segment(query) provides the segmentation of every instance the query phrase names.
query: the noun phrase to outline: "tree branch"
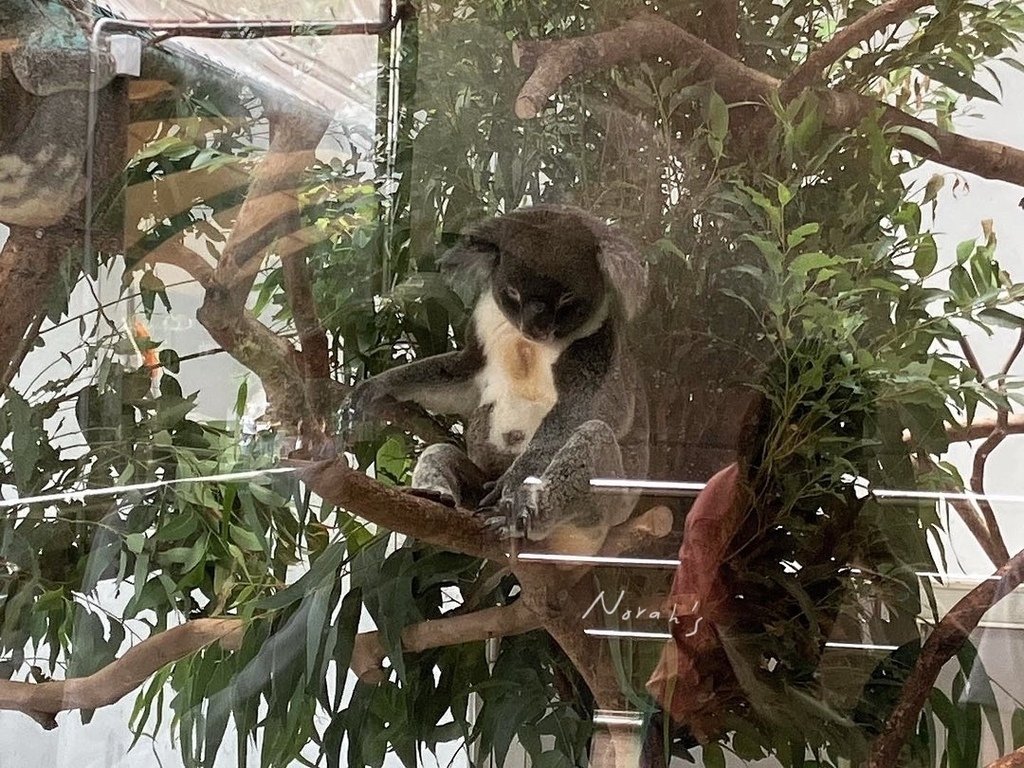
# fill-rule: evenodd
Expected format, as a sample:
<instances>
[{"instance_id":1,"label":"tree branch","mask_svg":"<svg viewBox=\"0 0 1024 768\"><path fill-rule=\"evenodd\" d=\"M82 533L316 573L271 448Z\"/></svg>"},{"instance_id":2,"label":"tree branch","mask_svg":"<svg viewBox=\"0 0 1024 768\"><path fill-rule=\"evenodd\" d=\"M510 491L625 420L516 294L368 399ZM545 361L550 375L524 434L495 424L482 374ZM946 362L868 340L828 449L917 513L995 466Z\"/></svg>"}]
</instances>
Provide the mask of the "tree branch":
<instances>
[{"instance_id":1,"label":"tree branch","mask_svg":"<svg viewBox=\"0 0 1024 768\"><path fill-rule=\"evenodd\" d=\"M334 459L327 461L312 463L294 461L289 463L300 468L299 477L318 495L325 500L349 510L371 522L393 531L400 532L420 541L446 549L501 562L506 562L505 549L485 527L481 519L468 510L451 508L383 485L360 471L349 468L344 460Z\"/></svg>"},{"instance_id":2,"label":"tree branch","mask_svg":"<svg viewBox=\"0 0 1024 768\"><path fill-rule=\"evenodd\" d=\"M951 497L947 499L995 567L1000 567L1008 561L1009 555L997 524L994 528L989 523L989 516L984 516L980 506L976 507L966 498ZM951 492L960 492L960 489L952 488Z\"/></svg>"},{"instance_id":3,"label":"tree branch","mask_svg":"<svg viewBox=\"0 0 1024 768\"><path fill-rule=\"evenodd\" d=\"M40 313L44 313L49 295L59 273L59 269L71 244L71 239L32 228L11 226L7 240L0 252L0 319L0 373L5 381L11 381L18 370L11 365L19 366L18 353L26 332Z\"/></svg>"},{"instance_id":4,"label":"tree branch","mask_svg":"<svg viewBox=\"0 0 1024 768\"><path fill-rule=\"evenodd\" d=\"M1000 387L1005 385L1005 378L1013 364L1024 350L1024 328L1018 333L1018 338L1014 347L1008 356L1003 366L1000 370Z\"/></svg>"},{"instance_id":5,"label":"tree branch","mask_svg":"<svg viewBox=\"0 0 1024 768\"><path fill-rule=\"evenodd\" d=\"M780 88L780 95L784 102L789 100L817 81L824 70L830 67L846 54L852 48L869 39L876 33L894 24L900 23L914 11L924 6L932 4L935 0L887 0L869 11L838 31L829 41L813 52L785 79Z\"/></svg>"},{"instance_id":6,"label":"tree branch","mask_svg":"<svg viewBox=\"0 0 1024 768\"><path fill-rule=\"evenodd\" d=\"M41 326L46 318L45 312L39 311L7 364L6 369L0 377L0 395L4 392L17 374L22 364L38 338ZM4 362L0 358L0 363Z\"/></svg>"},{"instance_id":7,"label":"tree branch","mask_svg":"<svg viewBox=\"0 0 1024 768\"><path fill-rule=\"evenodd\" d=\"M954 507L972 532L996 567L1002 566L1009 558L1009 553L1004 541L991 504L985 496L984 477L987 459L991 453L1005 438L1009 412L1001 408L997 413L995 425L982 444L976 449L972 465L972 473L969 484L977 499L952 499ZM976 375L976 379L983 387L992 390L972 346L965 337L961 337L959 343L965 357ZM1013 351L1007 361L999 380L997 391L1003 391L1005 384L1005 373L1019 352L1019 348ZM987 535L983 535L978 523L983 525Z\"/></svg>"},{"instance_id":8,"label":"tree branch","mask_svg":"<svg viewBox=\"0 0 1024 768\"><path fill-rule=\"evenodd\" d=\"M967 424L956 424L947 426L947 435L950 442L965 442L988 437L998 425L998 417L994 418L976 419ZM1024 414L1007 414L1003 428L1007 434L1024 434Z\"/></svg>"},{"instance_id":9,"label":"tree branch","mask_svg":"<svg viewBox=\"0 0 1024 768\"><path fill-rule=\"evenodd\" d=\"M489 639L495 637L521 634L539 628L542 622L526 605L521 599L507 606L496 606L464 614L451 614L438 619L426 621L407 626L401 631L402 650L411 653L421 652L428 649ZM351 662L352 671L365 683L378 683L386 677L381 663L387 655L378 631L357 634Z\"/></svg>"},{"instance_id":10,"label":"tree branch","mask_svg":"<svg viewBox=\"0 0 1024 768\"><path fill-rule=\"evenodd\" d=\"M971 490L977 495L977 505L982 515L994 548L1001 560L994 562L998 567L1007 561L1009 555L991 504L985 495L984 478L987 461L992 452L1005 438L1007 434L1004 426L1008 416L1006 410L1001 410L997 417L997 423L993 430L978 449L976 450L972 465L972 475L970 479Z\"/></svg>"},{"instance_id":11,"label":"tree branch","mask_svg":"<svg viewBox=\"0 0 1024 768\"><path fill-rule=\"evenodd\" d=\"M145 255L132 269L141 270L145 265L164 264L175 267L185 272L204 288L210 287L213 283L214 269L204 260L202 256L184 244L184 234L180 237L169 239Z\"/></svg>"},{"instance_id":12,"label":"tree branch","mask_svg":"<svg viewBox=\"0 0 1024 768\"><path fill-rule=\"evenodd\" d=\"M899 700L887 720L882 732L872 746L866 768L888 768L899 764L899 754L907 738L910 734L944 664L957 653L988 609L1014 590L1024 579L1024 551L1018 553L996 572L994 579L985 581L962 598L938 623L925 642L915 665L904 685Z\"/></svg>"},{"instance_id":13,"label":"tree branch","mask_svg":"<svg viewBox=\"0 0 1024 768\"><path fill-rule=\"evenodd\" d=\"M0 710L14 710L27 714L48 730L57 727L55 716L60 711L75 709L95 709L112 704L139 686L156 671L217 641L232 649L238 647L244 624L235 618L209 618L195 620L150 637L130 649L120 658L87 677L37 683L0 680Z\"/></svg>"},{"instance_id":14,"label":"tree branch","mask_svg":"<svg viewBox=\"0 0 1024 768\"><path fill-rule=\"evenodd\" d=\"M326 423L331 408L330 387L331 376L328 339L317 312L313 295L310 274L305 254L299 251L282 259L283 283L299 339L298 363L304 382L305 410L313 417L303 420L301 429L304 446L314 451L327 444Z\"/></svg>"},{"instance_id":15,"label":"tree branch","mask_svg":"<svg viewBox=\"0 0 1024 768\"><path fill-rule=\"evenodd\" d=\"M985 387L985 377L979 360L972 346L966 337L961 336L958 342L964 357L970 366L975 372L975 379Z\"/></svg>"},{"instance_id":16,"label":"tree branch","mask_svg":"<svg viewBox=\"0 0 1024 768\"><path fill-rule=\"evenodd\" d=\"M306 168L313 162L315 150L329 123L327 116L307 113L271 115L271 139L268 152L253 174L253 181L196 316L218 344L260 377L276 416L289 425L311 418L303 398L296 398L294 393L304 391L304 380L296 363L294 346L268 329L245 311L245 303L266 251L274 242L300 229L300 206L296 191Z\"/></svg>"},{"instance_id":17,"label":"tree branch","mask_svg":"<svg viewBox=\"0 0 1024 768\"><path fill-rule=\"evenodd\" d=\"M738 35L739 7L739 0L706 0L700 12L704 20L704 39L715 48L734 58L738 58L740 51Z\"/></svg>"},{"instance_id":18,"label":"tree branch","mask_svg":"<svg viewBox=\"0 0 1024 768\"><path fill-rule=\"evenodd\" d=\"M668 21L648 13L642 13L615 29L582 37L514 44L513 53L523 67L532 71L519 93L515 106L515 114L522 119L535 117L563 82L573 76L584 72L605 70L618 65L660 57L670 60L679 67L692 69L692 81L709 80L726 101L764 103L779 95L780 81L737 61ZM989 178L999 179L1024 186L1024 151L994 142L969 138L944 130L867 96L851 92L823 91L821 105L823 120L833 128L852 129L877 112L885 127L909 127L925 132L931 141L921 141L909 133L893 133L894 144L923 158Z\"/></svg>"},{"instance_id":19,"label":"tree branch","mask_svg":"<svg viewBox=\"0 0 1024 768\"><path fill-rule=\"evenodd\" d=\"M672 530L673 518L672 512L667 506L659 505L647 510L641 514L610 530L605 542L598 554L603 557L613 557L630 552L644 551L654 539L659 539L668 535Z\"/></svg>"}]
</instances>

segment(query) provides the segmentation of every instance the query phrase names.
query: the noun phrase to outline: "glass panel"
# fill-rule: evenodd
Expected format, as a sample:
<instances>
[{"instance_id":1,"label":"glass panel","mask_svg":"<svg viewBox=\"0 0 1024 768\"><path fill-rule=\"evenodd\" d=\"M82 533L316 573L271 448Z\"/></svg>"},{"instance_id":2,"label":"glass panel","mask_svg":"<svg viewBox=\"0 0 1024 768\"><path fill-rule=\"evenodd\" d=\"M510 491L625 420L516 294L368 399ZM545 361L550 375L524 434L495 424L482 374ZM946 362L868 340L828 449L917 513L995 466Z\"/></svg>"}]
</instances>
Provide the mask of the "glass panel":
<instances>
[{"instance_id":1,"label":"glass panel","mask_svg":"<svg viewBox=\"0 0 1024 768\"><path fill-rule=\"evenodd\" d=\"M596 766L988 766L1024 765L1024 696L1016 679L1024 563L1020 371L1024 340L1018 230L1024 169L1015 115L1024 90L1019 50L1024 14L1015 2L778 3L699 0L666 4L516 0L324 4L0 0L0 766Z\"/></svg>"}]
</instances>

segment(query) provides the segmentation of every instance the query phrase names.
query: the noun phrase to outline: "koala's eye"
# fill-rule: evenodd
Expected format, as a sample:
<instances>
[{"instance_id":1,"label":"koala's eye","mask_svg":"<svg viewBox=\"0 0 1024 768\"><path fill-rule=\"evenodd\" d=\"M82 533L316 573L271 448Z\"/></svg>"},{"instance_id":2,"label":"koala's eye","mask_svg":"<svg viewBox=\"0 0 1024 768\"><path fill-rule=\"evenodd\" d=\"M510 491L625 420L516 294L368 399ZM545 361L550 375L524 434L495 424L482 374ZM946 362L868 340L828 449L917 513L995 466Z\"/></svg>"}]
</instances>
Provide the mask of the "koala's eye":
<instances>
[{"instance_id":1,"label":"koala's eye","mask_svg":"<svg viewBox=\"0 0 1024 768\"><path fill-rule=\"evenodd\" d=\"M564 292L560 297L557 304L557 308L563 308L567 307L571 305L576 301L576 297L570 292Z\"/></svg>"},{"instance_id":2,"label":"koala's eye","mask_svg":"<svg viewBox=\"0 0 1024 768\"><path fill-rule=\"evenodd\" d=\"M519 291L512 287L506 286L503 290L507 298L513 302L519 304L521 301L521 297Z\"/></svg>"}]
</instances>

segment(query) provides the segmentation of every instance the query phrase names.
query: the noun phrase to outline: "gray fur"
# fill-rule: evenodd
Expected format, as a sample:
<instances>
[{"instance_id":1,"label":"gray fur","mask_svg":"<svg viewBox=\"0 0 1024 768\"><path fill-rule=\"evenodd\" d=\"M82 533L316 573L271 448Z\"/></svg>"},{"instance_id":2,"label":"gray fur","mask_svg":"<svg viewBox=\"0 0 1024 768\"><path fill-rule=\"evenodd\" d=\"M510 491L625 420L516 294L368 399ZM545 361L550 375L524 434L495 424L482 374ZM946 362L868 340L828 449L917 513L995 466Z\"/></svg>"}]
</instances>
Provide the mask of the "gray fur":
<instances>
[{"instance_id":1,"label":"gray fur","mask_svg":"<svg viewBox=\"0 0 1024 768\"><path fill-rule=\"evenodd\" d=\"M563 206L536 206L488 220L471 229L465 240L442 257L441 267L452 279L472 282L479 296L498 291L493 279L498 267L543 275L587 296L593 313L568 334L550 370L557 396L527 443L527 429L496 427L500 440L491 434L496 403L482 401L480 378L488 363L485 348L491 348L474 318L464 349L398 367L366 381L355 391L351 405L357 415L366 416L387 398L415 402L426 408L466 416L467 455L450 445L428 446L413 473L413 492L446 503L478 506L498 532L542 541L557 531L581 532L582 550L595 551L609 527L623 522L632 512L635 496L598 496L590 492L591 477L643 477L647 469L647 413L640 380L626 352L626 324L639 311L646 296L646 270L632 244L605 223L579 210ZM536 478L540 484L527 484L527 478Z\"/></svg>"}]
</instances>

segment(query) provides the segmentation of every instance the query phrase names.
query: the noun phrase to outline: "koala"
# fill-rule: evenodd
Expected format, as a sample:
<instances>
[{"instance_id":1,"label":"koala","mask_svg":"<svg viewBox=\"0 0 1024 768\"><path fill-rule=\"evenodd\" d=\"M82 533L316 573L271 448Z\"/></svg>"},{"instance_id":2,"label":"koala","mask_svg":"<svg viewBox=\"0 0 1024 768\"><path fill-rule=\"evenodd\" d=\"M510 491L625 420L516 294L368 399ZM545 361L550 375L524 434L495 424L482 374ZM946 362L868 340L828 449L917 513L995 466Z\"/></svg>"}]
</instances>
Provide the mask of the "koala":
<instances>
[{"instance_id":1,"label":"koala","mask_svg":"<svg viewBox=\"0 0 1024 768\"><path fill-rule=\"evenodd\" d=\"M448 504L475 508L499 534L541 541L556 531L585 534L595 547L610 527L625 521L633 510L635 495L591 496L592 477L641 477L647 472L647 412L642 387L628 353L626 326L643 305L648 274L636 250L623 236L597 218L568 206L541 205L522 208L477 224L439 262L448 279L468 286L476 298L464 345L459 350L406 364L364 381L353 391L349 411L358 418L370 417L389 401L412 402L431 412L464 416L466 452L449 443L427 446L414 469L410 492Z\"/></svg>"}]
</instances>

